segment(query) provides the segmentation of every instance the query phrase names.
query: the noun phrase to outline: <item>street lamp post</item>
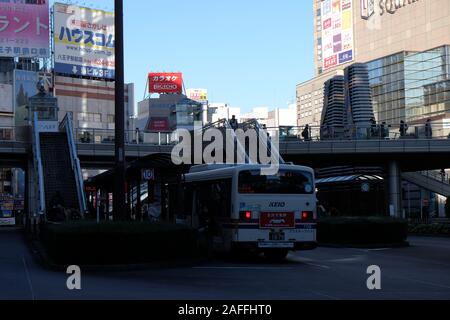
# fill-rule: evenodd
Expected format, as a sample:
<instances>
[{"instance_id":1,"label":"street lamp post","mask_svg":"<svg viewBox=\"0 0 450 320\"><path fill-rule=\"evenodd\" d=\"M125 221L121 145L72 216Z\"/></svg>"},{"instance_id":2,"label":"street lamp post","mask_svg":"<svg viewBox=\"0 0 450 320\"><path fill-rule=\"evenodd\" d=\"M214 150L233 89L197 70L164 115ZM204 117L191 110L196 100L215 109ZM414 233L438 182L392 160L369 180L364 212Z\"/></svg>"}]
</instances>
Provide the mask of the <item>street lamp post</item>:
<instances>
[{"instance_id":1,"label":"street lamp post","mask_svg":"<svg viewBox=\"0 0 450 320\"><path fill-rule=\"evenodd\" d=\"M125 172L125 153L124 102L124 62L123 19L123 0L114 0L115 8L115 167L113 207L115 220L127 220L127 214L125 208L125 185L126 181Z\"/></svg>"}]
</instances>

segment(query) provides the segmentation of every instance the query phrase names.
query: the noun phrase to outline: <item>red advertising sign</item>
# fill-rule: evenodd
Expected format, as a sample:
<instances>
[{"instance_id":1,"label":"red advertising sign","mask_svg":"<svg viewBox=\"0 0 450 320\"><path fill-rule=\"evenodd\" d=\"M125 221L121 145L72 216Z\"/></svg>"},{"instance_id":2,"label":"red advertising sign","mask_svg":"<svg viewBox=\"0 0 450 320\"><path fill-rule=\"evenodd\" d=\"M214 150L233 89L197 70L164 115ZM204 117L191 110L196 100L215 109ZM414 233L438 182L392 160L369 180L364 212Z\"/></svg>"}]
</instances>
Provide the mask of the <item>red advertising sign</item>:
<instances>
[{"instance_id":1,"label":"red advertising sign","mask_svg":"<svg viewBox=\"0 0 450 320\"><path fill-rule=\"evenodd\" d=\"M325 20L323 24L323 28L326 29L330 28L332 26L332 22L331 18L326 20Z\"/></svg>"},{"instance_id":2,"label":"red advertising sign","mask_svg":"<svg viewBox=\"0 0 450 320\"><path fill-rule=\"evenodd\" d=\"M330 57L325 59L325 61L324 65L325 69L327 69L333 67L337 65L337 57L338 56L334 55Z\"/></svg>"},{"instance_id":3,"label":"red advertising sign","mask_svg":"<svg viewBox=\"0 0 450 320\"><path fill-rule=\"evenodd\" d=\"M183 93L183 82L182 73L149 73L149 93Z\"/></svg>"},{"instance_id":4,"label":"red advertising sign","mask_svg":"<svg viewBox=\"0 0 450 320\"><path fill-rule=\"evenodd\" d=\"M284 228L295 228L295 213L291 212L292 213L279 213L271 212L273 213L265 212L260 214L260 227L261 229Z\"/></svg>"},{"instance_id":5,"label":"red advertising sign","mask_svg":"<svg viewBox=\"0 0 450 320\"><path fill-rule=\"evenodd\" d=\"M160 117L152 117L150 120L148 128L148 131L153 132L170 132L170 129L169 122L168 118Z\"/></svg>"}]
</instances>

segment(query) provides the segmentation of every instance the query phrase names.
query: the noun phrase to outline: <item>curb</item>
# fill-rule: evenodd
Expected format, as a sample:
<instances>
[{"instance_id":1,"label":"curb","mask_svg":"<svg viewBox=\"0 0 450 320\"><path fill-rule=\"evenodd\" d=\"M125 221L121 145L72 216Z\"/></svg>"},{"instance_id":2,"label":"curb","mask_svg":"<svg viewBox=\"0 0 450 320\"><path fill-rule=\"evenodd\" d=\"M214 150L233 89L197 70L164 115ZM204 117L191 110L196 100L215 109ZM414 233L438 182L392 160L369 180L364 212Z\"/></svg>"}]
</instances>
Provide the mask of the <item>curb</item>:
<instances>
[{"instance_id":1,"label":"curb","mask_svg":"<svg viewBox=\"0 0 450 320\"><path fill-rule=\"evenodd\" d=\"M363 249L372 249L393 248L403 248L410 247L410 243L408 241L404 241L404 242L397 243L377 244L346 244L324 243L319 243L319 247L330 248L342 248Z\"/></svg>"},{"instance_id":2,"label":"curb","mask_svg":"<svg viewBox=\"0 0 450 320\"><path fill-rule=\"evenodd\" d=\"M414 233L410 233L409 236L416 237L436 238L442 238L446 239L450 238L450 235L448 234L430 234Z\"/></svg>"}]
</instances>

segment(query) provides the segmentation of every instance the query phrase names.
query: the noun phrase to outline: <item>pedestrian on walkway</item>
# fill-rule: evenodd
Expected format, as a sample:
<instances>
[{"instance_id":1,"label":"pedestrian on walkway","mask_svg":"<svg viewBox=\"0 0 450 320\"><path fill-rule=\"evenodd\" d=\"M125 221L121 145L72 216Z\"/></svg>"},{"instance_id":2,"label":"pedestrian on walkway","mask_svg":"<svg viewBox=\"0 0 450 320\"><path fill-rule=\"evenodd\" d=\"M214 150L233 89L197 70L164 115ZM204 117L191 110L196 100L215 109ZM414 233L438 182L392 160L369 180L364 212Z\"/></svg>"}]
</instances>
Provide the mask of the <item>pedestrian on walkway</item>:
<instances>
[{"instance_id":1,"label":"pedestrian on walkway","mask_svg":"<svg viewBox=\"0 0 450 320\"><path fill-rule=\"evenodd\" d=\"M238 122L235 115L233 115L232 118L231 118L229 123L230 125L233 130L237 130L239 126Z\"/></svg>"},{"instance_id":2,"label":"pedestrian on walkway","mask_svg":"<svg viewBox=\"0 0 450 320\"><path fill-rule=\"evenodd\" d=\"M307 141L311 141L311 139L310 128L308 124L307 124L304 129L302 133L302 136L305 142Z\"/></svg>"},{"instance_id":3,"label":"pedestrian on walkway","mask_svg":"<svg viewBox=\"0 0 450 320\"><path fill-rule=\"evenodd\" d=\"M400 137L405 137L407 133L408 127L408 125L404 122L406 121L401 120L400 125Z\"/></svg>"},{"instance_id":4,"label":"pedestrian on walkway","mask_svg":"<svg viewBox=\"0 0 450 320\"><path fill-rule=\"evenodd\" d=\"M431 119L428 119L425 126L425 134L427 139L432 139L432 134L433 136L432 129Z\"/></svg>"},{"instance_id":5,"label":"pedestrian on walkway","mask_svg":"<svg viewBox=\"0 0 450 320\"><path fill-rule=\"evenodd\" d=\"M371 123L371 136L376 136L377 134L377 123L374 117L372 117L370 121Z\"/></svg>"}]
</instances>

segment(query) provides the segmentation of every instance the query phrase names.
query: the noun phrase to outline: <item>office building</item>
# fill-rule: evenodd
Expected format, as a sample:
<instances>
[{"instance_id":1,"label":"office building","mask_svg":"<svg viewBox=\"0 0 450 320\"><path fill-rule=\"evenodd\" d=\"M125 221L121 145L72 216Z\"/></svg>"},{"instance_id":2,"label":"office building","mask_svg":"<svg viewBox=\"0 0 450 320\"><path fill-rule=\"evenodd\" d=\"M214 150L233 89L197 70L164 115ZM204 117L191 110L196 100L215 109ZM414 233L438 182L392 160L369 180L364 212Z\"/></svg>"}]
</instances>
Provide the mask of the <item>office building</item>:
<instances>
[{"instance_id":1,"label":"office building","mask_svg":"<svg viewBox=\"0 0 450 320\"><path fill-rule=\"evenodd\" d=\"M379 1L369 0L313 0L314 20L314 46L315 77L297 86L298 125L316 124L314 113L317 108L314 97L323 96L323 84L343 70L347 66L355 62L367 63L386 57L397 57L385 59L384 63L390 65L392 74L397 72L398 65L401 53L418 52L424 52L450 43L450 0L383 0ZM393 104L386 101L374 105L379 120L390 122L404 117L402 103L403 97L397 95L398 89L394 88L392 94L388 97ZM410 112L420 107L411 104ZM378 72L386 73L386 69ZM394 78L392 82L400 82Z\"/></svg>"}]
</instances>

